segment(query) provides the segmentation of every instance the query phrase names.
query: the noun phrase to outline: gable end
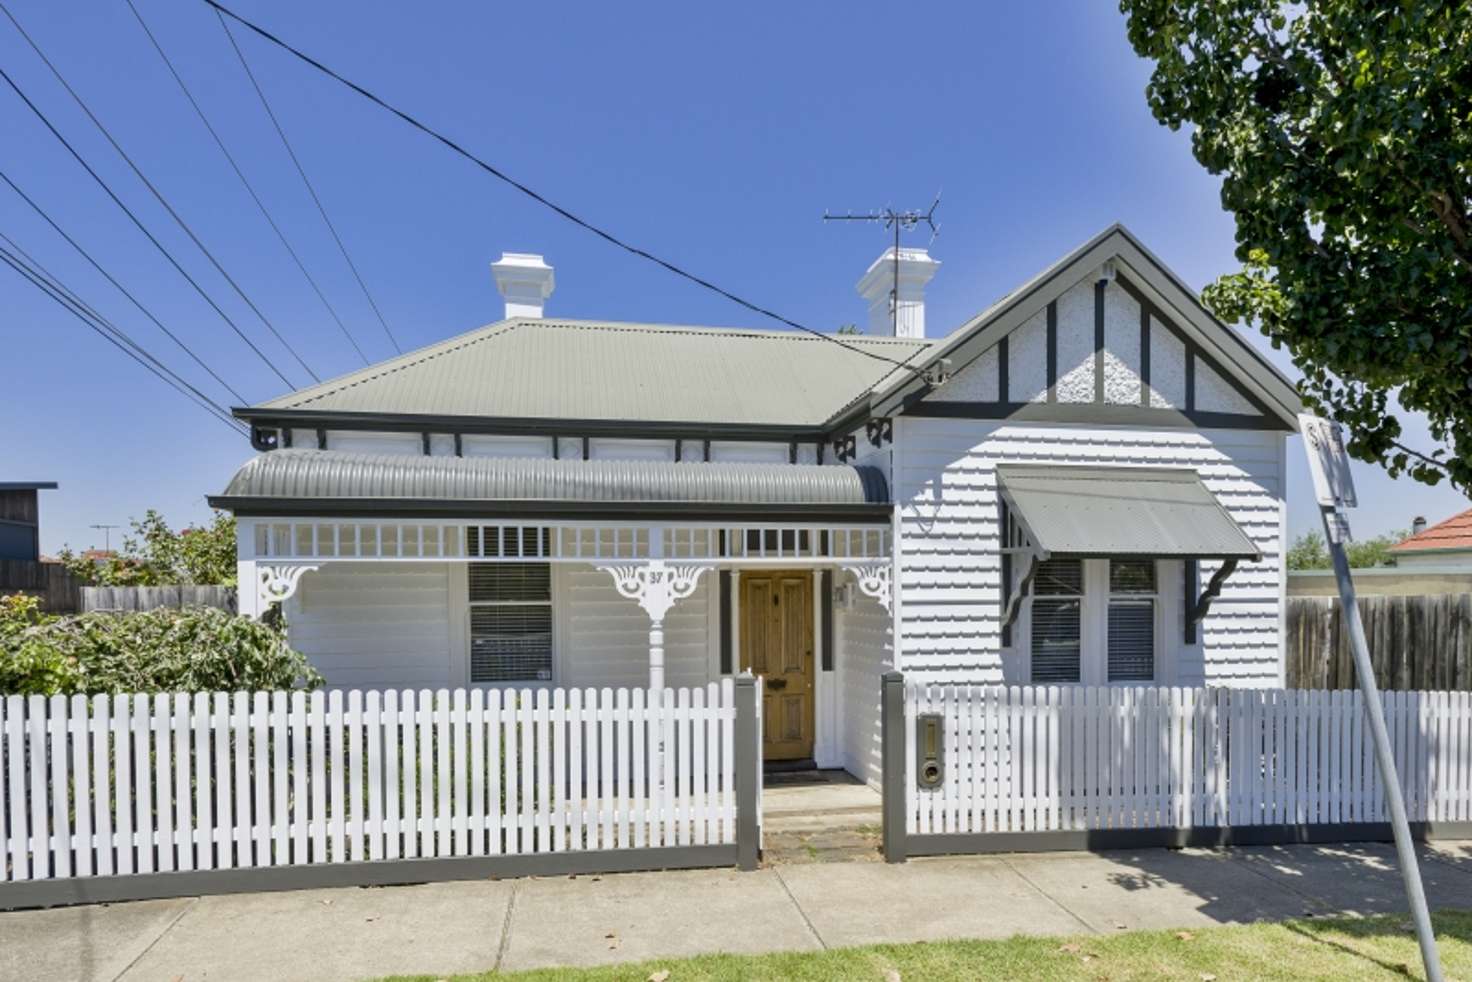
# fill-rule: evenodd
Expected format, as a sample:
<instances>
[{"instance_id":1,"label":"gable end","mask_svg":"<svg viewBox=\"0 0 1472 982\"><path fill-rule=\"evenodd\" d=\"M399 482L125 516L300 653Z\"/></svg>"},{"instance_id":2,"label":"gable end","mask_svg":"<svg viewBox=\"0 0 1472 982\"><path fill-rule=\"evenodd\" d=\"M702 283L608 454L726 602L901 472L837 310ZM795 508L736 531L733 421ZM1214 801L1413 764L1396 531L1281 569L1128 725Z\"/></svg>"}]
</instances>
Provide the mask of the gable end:
<instances>
[{"instance_id":1,"label":"gable end","mask_svg":"<svg viewBox=\"0 0 1472 982\"><path fill-rule=\"evenodd\" d=\"M946 383L913 400L903 410L911 415L969 418L1010 418L1045 421L1265 429L1289 429L1286 423L1150 299L1130 277L1120 271L1112 280L1088 277L1067 288L958 370Z\"/></svg>"}]
</instances>

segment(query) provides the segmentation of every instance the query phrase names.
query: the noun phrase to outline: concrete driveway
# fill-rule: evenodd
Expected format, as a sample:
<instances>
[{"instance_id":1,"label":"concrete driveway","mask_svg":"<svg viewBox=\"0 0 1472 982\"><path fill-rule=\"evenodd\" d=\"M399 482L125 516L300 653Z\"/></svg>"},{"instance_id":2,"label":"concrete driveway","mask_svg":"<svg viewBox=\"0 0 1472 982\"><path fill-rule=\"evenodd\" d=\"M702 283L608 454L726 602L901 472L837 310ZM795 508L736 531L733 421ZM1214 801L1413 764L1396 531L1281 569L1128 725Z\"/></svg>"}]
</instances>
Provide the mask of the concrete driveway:
<instances>
[{"instance_id":1,"label":"concrete driveway","mask_svg":"<svg viewBox=\"0 0 1472 982\"><path fill-rule=\"evenodd\" d=\"M764 952L962 937L1104 933L1137 928L1185 928L1310 915L1375 913L1403 908L1392 847L1373 845L1051 854L923 859L897 866L863 862L774 865L752 873L716 870L471 882L206 897L0 914L0 978L43 980L354 980L398 973L432 974L609 963L715 952ZM1472 908L1472 842L1446 842L1423 848L1423 871L1433 907Z\"/></svg>"}]
</instances>

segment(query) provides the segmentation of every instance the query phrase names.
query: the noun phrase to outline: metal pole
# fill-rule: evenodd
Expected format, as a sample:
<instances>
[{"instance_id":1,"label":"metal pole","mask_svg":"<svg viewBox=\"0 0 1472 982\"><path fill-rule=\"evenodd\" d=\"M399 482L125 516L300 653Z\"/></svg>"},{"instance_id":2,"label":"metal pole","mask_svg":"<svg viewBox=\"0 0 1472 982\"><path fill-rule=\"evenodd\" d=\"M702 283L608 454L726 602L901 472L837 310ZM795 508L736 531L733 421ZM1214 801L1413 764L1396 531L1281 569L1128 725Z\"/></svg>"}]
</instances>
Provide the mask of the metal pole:
<instances>
[{"instance_id":1,"label":"metal pole","mask_svg":"<svg viewBox=\"0 0 1472 982\"><path fill-rule=\"evenodd\" d=\"M1326 537L1340 594L1342 611L1371 730L1379 773L1383 784L1397 853L1428 982L1443 982L1443 975L1402 793L1362 624L1359 614L1350 571L1333 509L1321 509Z\"/></svg>"}]
</instances>

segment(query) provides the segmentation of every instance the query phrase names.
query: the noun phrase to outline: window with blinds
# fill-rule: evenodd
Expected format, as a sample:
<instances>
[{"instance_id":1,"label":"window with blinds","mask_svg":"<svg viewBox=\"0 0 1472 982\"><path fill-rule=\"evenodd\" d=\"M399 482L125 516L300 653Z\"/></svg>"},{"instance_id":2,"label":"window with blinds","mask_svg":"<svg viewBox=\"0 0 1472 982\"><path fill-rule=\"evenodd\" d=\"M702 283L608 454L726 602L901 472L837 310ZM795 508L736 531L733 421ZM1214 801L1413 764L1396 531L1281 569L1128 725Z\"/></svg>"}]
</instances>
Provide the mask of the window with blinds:
<instances>
[{"instance_id":1,"label":"window with blinds","mask_svg":"<svg viewBox=\"0 0 1472 982\"><path fill-rule=\"evenodd\" d=\"M551 566L545 563L471 563L468 572L470 624L470 682L475 683L550 681L552 677L552 633Z\"/></svg>"},{"instance_id":2,"label":"window with blinds","mask_svg":"<svg viewBox=\"0 0 1472 982\"><path fill-rule=\"evenodd\" d=\"M1109 587L1107 655L1107 678L1109 682L1147 682L1155 679L1155 642L1156 564L1151 560L1110 560L1109 565Z\"/></svg>"},{"instance_id":3,"label":"window with blinds","mask_svg":"<svg viewBox=\"0 0 1472 982\"><path fill-rule=\"evenodd\" d=\"M1081 678L1081 624L1083 592L1083 561L1075 559L1058 559L1041 562L1033 582L1033 599L1031 603L1031 647L1032 681L1043 683L1079 682Z\"/></svg>"}]
</instances>

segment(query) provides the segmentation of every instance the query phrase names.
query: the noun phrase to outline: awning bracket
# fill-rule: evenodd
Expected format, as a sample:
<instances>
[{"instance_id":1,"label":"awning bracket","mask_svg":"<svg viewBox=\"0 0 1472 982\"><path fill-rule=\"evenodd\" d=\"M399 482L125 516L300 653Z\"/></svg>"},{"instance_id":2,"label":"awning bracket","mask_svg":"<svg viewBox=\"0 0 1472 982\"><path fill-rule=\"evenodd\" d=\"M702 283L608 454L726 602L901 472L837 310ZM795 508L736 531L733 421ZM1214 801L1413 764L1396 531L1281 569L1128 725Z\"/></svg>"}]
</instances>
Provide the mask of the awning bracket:
<instances>
[{"instance_id":1,"label":"awning bracket","mask_svg":"<svg viewBox=\"0 0 1472 982\"><path fill-rule=\"evenodd\" d=\"M1041 561L1036 551L1028 551L1020 554L1026 557L1026 567L1016 590L1012 592L1003 615L1002 628L1011 628L1020 612L1022 602L1030 593L1033 581Z\"/></svg>"},{"instance_id":2,"label":"awning bracket","mask_svg":"<svg viewBox=\"0 0 1472 982\"><path fill-rule=\"evenodd\" d=\"M1194 624L1199 622L1206 616L1213 601L1218 597L1223 586L1228 577L1236 570L1239 560L1235 558L1226 558L1211 577L1206 587L1196 600L1189 613L1189 621Z\"/></svg>"}]
</instances>

